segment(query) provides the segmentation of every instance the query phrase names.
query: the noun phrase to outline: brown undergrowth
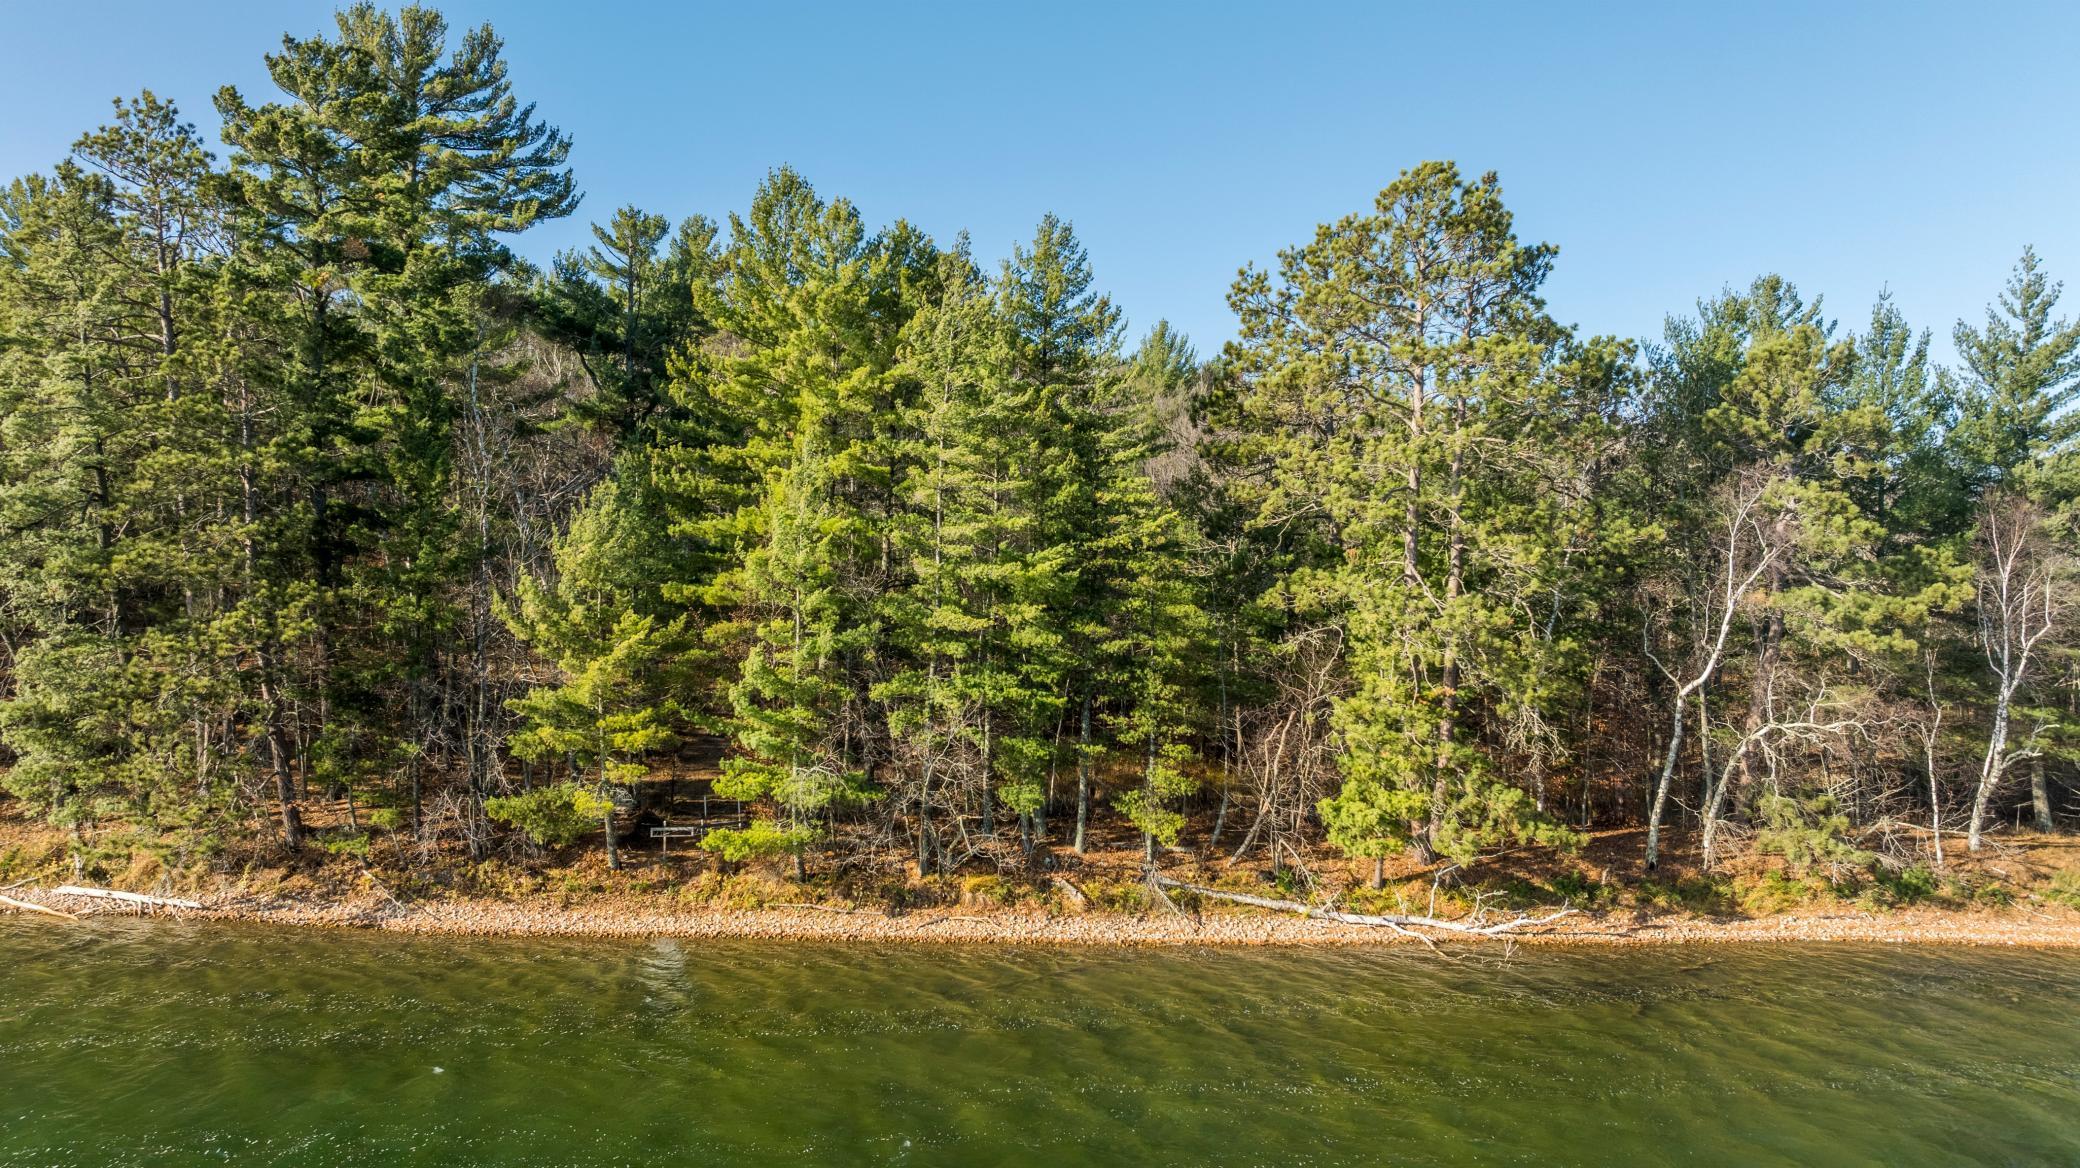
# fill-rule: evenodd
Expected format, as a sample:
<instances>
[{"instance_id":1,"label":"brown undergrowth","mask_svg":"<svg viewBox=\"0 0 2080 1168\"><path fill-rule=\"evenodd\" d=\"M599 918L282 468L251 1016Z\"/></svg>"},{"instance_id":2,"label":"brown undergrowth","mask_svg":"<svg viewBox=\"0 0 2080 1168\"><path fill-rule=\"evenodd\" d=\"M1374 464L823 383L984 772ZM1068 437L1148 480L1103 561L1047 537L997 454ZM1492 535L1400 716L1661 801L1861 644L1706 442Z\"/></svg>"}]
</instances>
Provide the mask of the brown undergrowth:
<instances>
[{"instance_id":1,"label":"brown undergrowth","mask_svg":"<svg viewBox=\"0 0 2080 1168\"><path fill-rule=\"evenodd\" d=\"M46 826L10 817L0 806L0 888L21 897L75 882L203 901L207 917L286 923L374 926L423 933L742 936L1079 943L1352 943L1395 939L1383 930L1318 921L1176 892L1164 897L1149 886L1138 840L1115 829L1081 857L1062 847L1037 848L1030 861L1012 839L970 858L958 871L919 877L903 856L836 847L810 857L808 880L794 880L784 864L727 865L695 849L624 848L624 868L610 871L597 844L547 852L521 848L474 860L460 849L406 849L365 830L350 836L320 811L314 845L291 857L260 836L205 852L123 847L120 838L78 841ZM1175 848L1159 857L1164 874L1193 884L1362 913L1412 914L1479 922L1565 905L1578 913L1515 939L1576 941L1858 940L2080 945L2080 837L2010 834L1977 856L1953 848L1944 866L1895 864L1850 872L1792 871L1776 856L1744 855L1707 874L1681 839L1658 871L1643 871L1637 830L1597 831L1573 854L1534 850L1501 853L1464 866L1401 857L1390 863L1384 888L1366 888L1363 867L1317 852L1273 868L1262 859ZM74 904L61 906L102 914L133 908Z\"/></svg>"}]
</instances>

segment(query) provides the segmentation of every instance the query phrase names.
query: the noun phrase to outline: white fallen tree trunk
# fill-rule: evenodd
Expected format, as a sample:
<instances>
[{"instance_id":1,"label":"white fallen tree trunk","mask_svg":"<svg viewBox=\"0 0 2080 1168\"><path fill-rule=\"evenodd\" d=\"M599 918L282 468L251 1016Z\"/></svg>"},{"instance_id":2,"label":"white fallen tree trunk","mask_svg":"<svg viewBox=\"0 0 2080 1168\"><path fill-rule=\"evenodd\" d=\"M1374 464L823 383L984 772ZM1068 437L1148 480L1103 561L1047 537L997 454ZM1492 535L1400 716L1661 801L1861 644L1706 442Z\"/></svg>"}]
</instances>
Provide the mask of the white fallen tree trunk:
<instances>
[{"instance_id":1,"label":"white fallen tree trunk","mask_svg":"<svg viewBox=\"0 0 2080 1168\"><path fill-rule=\"evenodd\" d=\"M1546 924L1576 913L1576 909L1564 908L1545 916L1536 918L1521 916L1489 925L1477 925L1422 916L1355 914L1324 909L1293 901L1276 899L1194 885L1163 876L1155 876L1154 881L1161 886L1189 891L1198 895L1278 911L1297 913L1314 919L1393 929L1399 931L1424 928L1476 936L1496 936L1521 928Z\"/></svg>"},{"instance_id":2,"label":"white fallen tree trunk","mask_svg":"<svg viewBox=\"0 0 2080 1168\"><path fill-rule=\"evenodd\" d=\"M76 915L0 894L0 905L22 911L37 913L70 920L79 919Z\"/></svg>"},{"instance_id":3,"label":"white fallen tree trunk","mask_svg":"<svg viewBox=\"0 0 2080 1168\"><path fill-rule=\"evenodd\" d=\"M204 908L199 902L183 899L165 898L124 891L101 889L72 885L65 885L54 890L54 895L68 895L122 901L146 906L196 910Z\"/></svg>"}]
</instances>

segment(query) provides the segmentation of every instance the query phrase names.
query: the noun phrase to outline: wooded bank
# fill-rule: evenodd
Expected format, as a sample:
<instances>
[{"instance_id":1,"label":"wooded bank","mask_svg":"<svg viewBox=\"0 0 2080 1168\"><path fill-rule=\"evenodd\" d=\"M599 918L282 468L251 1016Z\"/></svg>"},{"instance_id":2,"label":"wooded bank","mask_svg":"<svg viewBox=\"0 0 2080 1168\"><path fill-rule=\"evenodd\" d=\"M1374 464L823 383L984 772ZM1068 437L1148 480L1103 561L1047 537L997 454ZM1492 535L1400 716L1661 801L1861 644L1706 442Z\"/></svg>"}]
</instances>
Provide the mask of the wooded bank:
<instances>
[{"instance_id":1,"label":"wooded bank","mask_svg":"<svg viewBox=\"0 0 2080 1168\"><path fill-rule=\"evenodd\" d=\"M1949 862L2007 828L2062 829L2074 779L2074 419L2080 327L2056 315L2060 289L2028 250L1981 322L1956 322L1954 367L1885 297L1846 327L1782 275L1703 295L1650 340L1586 336L1552 319L1539 295L1558 251L1520 237L1497 178L1425 161L1392 178L1373 203L1244 268L1230 292L1239 334L1203 352L1162 323L1131 334L1066 218L1049 217L1001 262L900 221L878 229L786 167L771 172L742 212L672 221L631 206L600 216L594 247L531 266L507 241L580 205L567 139L520 98L489 26L453 36L436 12L359 6L267 59L276 94L217 93L222 156L149 91L0 198L0 737L12 810L68 829L81 867L142 851L194 865L232 848L392 853L427 866L615 842L654 802L656 785L714 742L720 768L692 793L746 808L698 839L720 862L843 867L901 855L915 875L1044 871L1126 829L1151 863L1181 844L1305 881L1329 864L1381 879L1390 856L1466 864L1504 849L1573 850L1595 829L1635 824L1651 871L1672 829L1696 834L1705 871L1752 852L1799 878L1935 886Z\"/></svg>"}]
</instances>

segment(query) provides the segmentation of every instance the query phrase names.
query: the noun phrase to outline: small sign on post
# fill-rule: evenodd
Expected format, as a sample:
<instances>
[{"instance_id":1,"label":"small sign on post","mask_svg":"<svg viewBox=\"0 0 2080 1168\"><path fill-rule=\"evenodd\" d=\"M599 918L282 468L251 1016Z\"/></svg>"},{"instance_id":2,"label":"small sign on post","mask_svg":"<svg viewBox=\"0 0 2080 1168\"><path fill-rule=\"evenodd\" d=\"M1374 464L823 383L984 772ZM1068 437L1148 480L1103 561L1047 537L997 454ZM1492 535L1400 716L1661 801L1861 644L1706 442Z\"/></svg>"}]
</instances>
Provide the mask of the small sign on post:
<instances>
[{"instance_id":1,"label":"small sign on post","mask_svg":"<svg viewBox=\"0 0 2080 1168\"><path fill-rule=\"evenodd\" d=\"M662 853L669 854L669 841L673 838L696 840L706 833L706 827L699 825L664 825L650 828L650 836L660 840Z\"/></svg>"}]
</instances>

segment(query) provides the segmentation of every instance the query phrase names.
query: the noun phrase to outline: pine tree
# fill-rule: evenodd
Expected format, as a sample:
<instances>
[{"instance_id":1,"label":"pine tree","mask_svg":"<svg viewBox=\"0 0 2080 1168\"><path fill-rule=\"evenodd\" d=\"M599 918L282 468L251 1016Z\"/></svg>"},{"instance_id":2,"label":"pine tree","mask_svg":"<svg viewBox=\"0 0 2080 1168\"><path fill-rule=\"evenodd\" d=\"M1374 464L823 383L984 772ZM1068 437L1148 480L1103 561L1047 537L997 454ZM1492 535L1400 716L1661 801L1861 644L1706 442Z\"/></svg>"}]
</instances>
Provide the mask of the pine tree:
<instances>
[{"instance_id":1,"label":"pine tree","mask_svg":"<svg viewBox=\"0 0 2080 1168\"><path fill-rule=\"evenodd\" d=\"M1119 600L1100 650L1108 666L1103 679L1119 704L1114 720L1118 741L1140 754L1141 785L1117 796L1117 808L1143 833L1146 861L1155 864L1157 846L1175 846L1185 820L1174 804L1199 787L1189 738L1197 720L1195 677L1206 622L1185 570L1183 529L1180 520L1155 495L1140 458L1117 467L1122 472L1107 488L1102 501L1111 514L1106 541L1115 547L1119 572L1109 587Z\"/></svg>"},{"instance_id":2,"label":"pine tree","mask_svg":"<svg viewBox=\"0 0 2080 1168\"><path fill-rule=\"evenodd\" d=\"M676 516L677 530L700 545L722 550L708 561L707 576L680 582L671 593L740 615L712 631L741 645L743 667L729 694L739 753L730 763L722 789L738 798L772 798L788 817L784 828L767 824L756 838L717 834L712 846L725 850L759 842L801 854L820 811L858 792L883 751L870 705L884 665L877 658L884 604L895 583L890 518L899 501L901 434L908 383L896 374L898 339L923 294L934 260L930 243L902 223L870 238L849 202L825 203L799 175L784 169L769 176L715 261L716 282L699 292L699 309L718 329L717 340L687 361L674 394L693 419L699 445L682 442L662 453L660 478L682 506L704 501L705 511Z\"/></svg>"},{"instance_id":3,"label":"pine tree","mask_svg":"<svg viewBox=\"0 0 2080 1168\"><path fill-rule=\"evenodd\" d=\"M1033 517L1028 538L1031 554L1052 558L1063 580L1046 616L1048 635L1023 664L1034 689L1060 694L1076 727L1075 761L1077 777L1073 846L1080 854L1087 846L1094 791L1093 769L1103 749L1094 732L1108 677L1118 674L1102 656L1118 604L1124 539L1107 490L1119 486L1116 460L1137 455L1119 440L1122 421L1141 422L1122 415L1121 316L1108 298L1096 292L1088 256L1069 224L1050 214L1040 222L1030 247L1016 249L997 281L998 308L1009 332L1007 379L1027 412L1031 450L1021 506ZM1028 735L1043 732L1040 726L1020 727Z\"/></svg>"},{"instance_id":4,"label":"pine tree","mask_svg":"<svg viewBox=\"0 0 2080 1168\"><path fill-rule=\"evenodd\" d=\"M1231 294L1244 334L1230 354L1244 380L1240 411L1275 482L1261 501L1260 523L1304 525L1315 561L1292 579L1295 604L1344 622L1353 692L1336 703L1344 786L1319 808L1333 843L1352 855L1377 859L1410 843L1459 856L1497 840L1553 837L1522 792L1499 775L1471 732L1516 663L1540 648L1525 632L1520 589L1537 588L1556 528L1499 486L1511 468L1495 438L1529 439L1557 391L1549 372L1565 338L1536 297L1554 249L1517 242L1494 175L1466 182L1449 163L1425 163L1383 190L1373 212L1321 227L1312 242L1281 254L1279 279L1247 269Z\"/></svg>"},{"instance_id":5,"label":"pine tree","mask_svg":"<svg viewBox=\"0 0 2080 1168\"><path fill-rule=\"evenodd\" d=\"M2045 274L2033 249L2026 248L1997 304L1988 308L1982 329L1959 322L1952 336L1964 365L1956 422L1949 432L1949 449L1975 505L1971 507L1974 582L1972 612L1983 657L1952 677L1961 692L1980 697L1989 715L1969 825L1969 847L1979 850L1991 800L2015 763L2027 755L2032 809L2040 831L2055 827L2046 757L2069 761L2080 753L2066 724L2065 702L2047 682L2071 684L2076 662L2062 624L2071 586L2072 510L2080 497L2074 441L2080 430L2070 407L2080 392L2080 323L2052 318L2063 288ZM2013 744L2015 724L2032 726L2020 747Z\"/></svg>"},{"instance_id":6,"label":"pine tree","mask_svg":"<svg viewBox=\"0 0 2080 1168\"><path fill-rule=\"evenodd\" d=\"M1984 326L1975 330L1960 320L1952 335L1966 375L1960 390L1959 416L1951 434L1951 446L1963 466L1966 482L1975 495L2045 467L2046 462L2068 454L2079 423L2068 408L2080 391L2080 323L2052 319L2062 288L2046 276L2033 249L2025 249L1997 305L1988 307Z\"/></svg>"},{"instance_id":7,"label":"pine tree","mask_svg":"<svg viewBox=\"0 0 2080 1168\"><path fill-rule=\"evenodd\" d=\"M671 421L658 415L672 406L667 393L667 368L672 357L703 334L702 322L694 307L693 286L712 259L713 224L697 216L686 221L662 253L669 228L667 219L628 205L591 229L597 242L585 252L558 255L551 274L537 289L538 320L546 335L576 352L591 388L591 396L571 402L570 414L582 423L610 435L618 444L650 443Z\"/></svg>"},{"instance_id":8,"label":"pine tree","mask_svg":"<svg viewBox=\"0 0 2080 1168\"><path fill-rule=\"evenodd\" d=\"M1864 513L1884 525L1895 548L1926 534L1953 537L1968 525L1969 502L1945 444L1958 419L1953 385L1930 360L1928 331L1913 332L1887 293L1878 297L1866 330L1854 339L1857 351L1852 373L1828 408L1837 412L1869 411L1875 448L1863 453L1869 474L1845 484Z\"/></svg>"},{"instance_id":9,"label":"pine tree","mask_svg":"<svg viewBox=\"0 0 2080 1168\"><path fill-rule=\"evenodd\" d=\"M612 816L614 790L632 784L648 773L642 757L675 745L690 717L677 698L691 687L692 639L688 614L673 614L658 594L658 582L674 575L673 547L644 488L640 467L627 459L616 475L597 485L556 545L553 580L521 579L514 604L500 612L515 635L556 666L564 679L556 685L538 686L509 704L521 722L508 741L513 754L526 760L571 760L574 783L589 773L594 801L604 820L610 867L619 867Z\"/></svg>"},{"instance_id":10,"label":"pine tree","mask_svg":"<svg viewBox=\"0 0 2080 1168\"><path fill-rule=\"evenodd\" d=\"M747 829L710 832L701 845L731 858L777 850L793 854L800 874L803 850L816 835L816 818L838 802L865 797L865 777L843 740L849 689L844 683L843 663L870 645L874 626L847 622L852 613L843 593L839 569L848 557L842 542L849 532L827 503L829 460L813 444L804 449L765 500L766 540L748 556L743 579L760 615L738 679L730 689L737 754L726 760L717 791L739 800L771 799L786 818L761 822Z\"/></svg>"},{"instance_id":11,"label":"pine tree","mask_svg":"<svg viewBox=\"0 0 2080 1168\"><path fill-rule=\"evenodd\" d=\"M0 434L0 507L11 515L0 543L0 570L18 638L12 699L0 714L18 761L8 781L57 818L80 828L111 819L137 825L139 846L159 847L162 831L180 829L185 847L210 840L237 777L212 765L236 706L235 659L217 657L213 631L224 546L196 530L196 519L221 498L225 465L211 439L224 431L210 396L198 393L185 331L206 329L210 258L220 220L208 186L210 159L173 107L148 93L116 104L114 122L81 138L54 176L17 182L0 202L0 336L0 390L6 422Z\"/></svg>"},{"instance_id":12,"label":"pine tree","mask_svg":"<svg viewBox=\"0 0 2080 1168\"><path fill-rule=\"evenodd\" d=\"M454 390L481 357L483 292L514 260L498 237L572 211L577 200L565 161L570 142L513 98L500 42L488 25L466 32L450 52L445 21L431 10L407 6L393 17L362 3L339 13L337 38L288 39L266 64L288 101L254 106L228 87L216 99L233 152L229 189L241 244L233 274L281 342L254 376L280 393L264 410L276 449L295 454L299 498L253 494L249 500L272 515L290 508L279 534L293 544L255 557L289 569L301 558L315 587L310 641L296 645L279 629L265 632L261 685L269 692L286 839L297 843L288 743L307 736L312 744L296 764L330 785L353 780L345 759L415 759L425 752L439 705L442 638L460 623L447 582L465 574L468 550L450 488L458 407ZM291 687L310 700L317 724L306 734L288 730Z\"/></svg>"},{"instance_id":13,"label":"pine tree","mask_svg":"<svg viewBox=\"0 0 2080 1168\"><path fill-rule=\"evenodd\" d=\"M889 641L906 665L878 687L902 773L895 789L904 809L914 809L913 834L920 873L928 871L958 817L977 807L986 826L999 802L1018 815L1023 843L1033 847L1054 749L1049 734L1061 704L1049 663L1059 641L1050 619L1061 589L1061 551L1037 540L1031 488L1039 460L1028 427L1035 396L1010 377L1011 335L991 290L977 272L963 242L940 258L942 301L919 312L906 333L904 374L917 385L905 507L895 537L911 582L889 598Z\"/></svg>"}]
</instances>

